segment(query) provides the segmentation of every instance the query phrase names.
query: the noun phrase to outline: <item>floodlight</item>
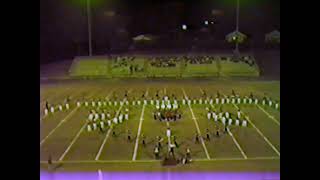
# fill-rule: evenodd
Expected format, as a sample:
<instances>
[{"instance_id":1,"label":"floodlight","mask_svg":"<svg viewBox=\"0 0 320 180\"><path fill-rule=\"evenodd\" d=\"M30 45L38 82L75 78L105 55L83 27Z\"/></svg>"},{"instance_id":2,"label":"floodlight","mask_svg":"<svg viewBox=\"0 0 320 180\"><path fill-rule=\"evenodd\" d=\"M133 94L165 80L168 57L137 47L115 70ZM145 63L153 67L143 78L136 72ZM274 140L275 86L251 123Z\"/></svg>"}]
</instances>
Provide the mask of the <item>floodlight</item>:
<instances>
[{"instance_id":1,"label":"floodlight","mask_svg":"<svg viewBox=\"0 0 320 180\"><path fill-rule=\"evenodd\" d=\"M183 24L182 27L183 30L187 30L187 25Z\"/></svg>"}]
</instances>

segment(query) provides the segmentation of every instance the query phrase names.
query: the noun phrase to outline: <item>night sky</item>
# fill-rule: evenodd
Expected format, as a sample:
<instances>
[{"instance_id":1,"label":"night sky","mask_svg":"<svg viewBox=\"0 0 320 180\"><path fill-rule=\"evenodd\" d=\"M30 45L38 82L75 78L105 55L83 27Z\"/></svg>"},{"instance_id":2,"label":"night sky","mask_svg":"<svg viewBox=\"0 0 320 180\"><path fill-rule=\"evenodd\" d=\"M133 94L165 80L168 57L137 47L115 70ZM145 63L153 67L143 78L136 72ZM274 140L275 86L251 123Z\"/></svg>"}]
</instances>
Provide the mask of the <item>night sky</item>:
<instances>
[{"instance_id":1,"label":"night sky","mask_svg":"<svg viewBox=\"0 0 320 180\"><path fill-rule=\"evenodd\" d=\"M218 40L223 40L225 35L235 29L235 0L174 0L158 0L154 1L132 0L92 0L92 24L94 47L94 54L105 54L106 50L115 47L122 47L134 36L141 34L151 34L165 36L181 30L181 24L187 24L190 29L189 33L191 37L202 28L204 28L204 20L214 21L215 25L210 27L212 36ZM87 18L85 0L40 0L40 63L64 59L69 59L77 55L86 55L88 38L87 33ZM240 30L256 41L263 41L264 34L276 29L280 30L280 2L277 0L240 0Z\"/></svg>"}]
</instances>

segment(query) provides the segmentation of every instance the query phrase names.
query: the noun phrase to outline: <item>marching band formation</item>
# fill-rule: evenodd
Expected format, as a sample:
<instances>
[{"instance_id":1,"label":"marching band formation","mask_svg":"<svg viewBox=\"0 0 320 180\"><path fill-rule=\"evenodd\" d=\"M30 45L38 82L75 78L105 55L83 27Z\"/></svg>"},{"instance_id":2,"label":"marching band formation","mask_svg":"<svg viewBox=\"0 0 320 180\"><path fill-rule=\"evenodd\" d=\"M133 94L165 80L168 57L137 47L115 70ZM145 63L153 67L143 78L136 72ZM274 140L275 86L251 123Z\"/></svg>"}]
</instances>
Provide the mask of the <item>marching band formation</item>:
<instances>
[{"instance_id":1,"label":"marching band formation","mask_svg":"<svg viewBox=\"0 0 320 180\"><path fill-rule=\"evenodd\" d=\"M182 114L181 107L193 105L202 105L207 106L206 109L207 112L206 117L210 121L223 123L226 133L228 130L228 126L232 125L246 127L248 126L248 119L239 108L236 114L233 114L227 111L222 111L222 106L217 110L214 105L231 104L247 104L268 106L273 108L279 110L280 106L279 102L266 96L261 99L254 97L252 93L248 96L239 96L232 89L232 96L227 96L223 95L218 92L215 98L207 96L205 91L200 98L191 98L185 97L178 100L174 94L170 97L166 95L161 98L157 91L155 97L149 98L145 97L145 93L139 98L133 97L130 100L126 91L123 100L119 101L115 94L113 100L106 98L107 99L76 100L74 107L89 109L88 115L86 119L87 132L99 130L102 132L108 127L114 129L113 127L129 120L130 114L129 106L136 106L149 105L155 107L153 114L154 121L155 120L170 122L174 122L182 119ZM70 110L74 106L69 97L63 103L55 105L47 103L46 101L44 111L45 116L51 115L59 111L65 111ZM179 147L176 138L172 133L169 126L165 134L167 138L168 152L169 155L174 156L174 149ZM154 155L156 159L160 158L160 151L163 146L161 143L164 139L157 135L154 150ZM181 161L183 163L191 162L191 152L190 148L186 148L186 152ZM197 144L201 138L197 132L194 138ZM127 132L128 141L132 141L131 133L128 129ZM210 140L210 133L207 128L205 139ZM145 135L142 135L142 144L146 146L146 139ZM219 137L220 134L218 128L215 136ZM115 106L120 108L118 111L113 110ZM123 106L125 110L121 110ZM113 131L113 135L115 135L115 131Z\"/></svg>"}]
</instances>

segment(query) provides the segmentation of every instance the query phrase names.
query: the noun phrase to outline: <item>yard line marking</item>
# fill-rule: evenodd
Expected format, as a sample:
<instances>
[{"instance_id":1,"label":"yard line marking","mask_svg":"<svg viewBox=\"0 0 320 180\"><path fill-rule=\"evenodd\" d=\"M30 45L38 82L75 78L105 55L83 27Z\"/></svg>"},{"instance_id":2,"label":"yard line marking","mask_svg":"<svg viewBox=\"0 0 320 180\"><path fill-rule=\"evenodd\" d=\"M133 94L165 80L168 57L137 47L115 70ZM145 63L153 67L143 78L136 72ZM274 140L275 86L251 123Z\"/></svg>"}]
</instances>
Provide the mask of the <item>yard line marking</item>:
<instances>
[{"instance_id":1,"label":"yard line marking","mask_svg":"<svg viewBox=\"0 0 320 180\"><path fill-rule=\"evenodd\" d=\"M72 146L76 141L79 137L82 132L85 128L88 123L89 122L86 122L79 131L73 139L65 151L61 156L59 159L59 160L63 160L63 159L67 153L68 153ZM112 90L108 93L108 97L111 93L112 91L113 93L113 90ZM93 96L92 94L91 96Z\"/></svg>"},{"instance_id":2,"label":"yard line marking","mask_svg":"<svg viewBox=\"0 0 320 180\"><path fill-rule=\"evenodd\" d=\"M280 126L280 122L266 111L266 110L259 105L257 103L258 108L262 111L271 119L278 125Z\"/></svg>"},{"instance_id":3,"label":"yard line marking","mask_svg":"<svg viewBox=\"0 0 320 180\"><path fill-rule=\"evenodd\" d=\"M74 108L61 122L60 120L60 122L54 129L50 131L50 132L40 143L40 148L41 146L51 134L53 134L56 130L58 128L72 116L76 111L79 107Z\"/></svg>"},{"instance_id":4,"label":"yard line marking","mask_svg":"<svg viewBox=\"0 0 320 180\"><path fill-rule=\"evenodd\" d=\"M275 156L270 156L272 157L254 157L245 159L243 158L222 158L206 159L196 159L193 161L245 161L260 160L277 160L281 158L277 156L273 157Z\"/></svg>"},{"instance_id":5,"label":"yard line marking","mask_svg":"<svg viewBox=\"0 0 320 180\"><path fill-rule=\"evenodd\" d=\"M99 180L103 180L103 176L100 168L98 171Z\"/></svg>"},{"instance_id":6,"label":"yard line marking","mask_svg":"<svg viewBox=\"0 0 320 180\"><path fill-rule=\"evenodd\" d=\"M197 131L201 137L200 140L201 138L202 145L205 151L207 158L210 159L210 157L205 144L203 138L202 138L200 129L198 125L197 120L194 114L190 104L188 104L190 110L193 118L191 119L193 119L196 126ZM185 92L184 88L182 88L183 93L186 99L188 99L188 98Z\"/></svg>"},{"instance_id":7,"label":"yard line marking","mask_svg":"<svg viewBox=\"0 0 320 180\"><path fill-rule=\"evenodd\" d=\"M279 157L280 155L280 153L274 146L266 137L255 125L249 118L250 117L246 116L247 119L252 125L258 133L259 135L263 137L263 138L269 145L278 155ZM239 109L239 107L233 103L232 103L235 107ZM244 114L244 113L242 110L241 112Z\"/></svg>"},{"instance_id":8,"label":"yard line marking","mask_svg":"<svg viewBox=\"0 0 320 180\"><path fill-rule=\"evenodd\" d=\"M97 154L95 158L96 162L98 160L102 152L104 146L111 132L112 128L109 128L105 137L102 144L101 145ZM115 116L119 116L118 115L120 112L124 104L125 103L122 103L117 111ZM127 99L124 98L122 102L123 102ZM107 98L109 97L111 93L109 94L108 94ZM129 92L131 91L130 89Z\"/></svg>"},{"instance_id":9,"label":"yard line marking","mask_svg":"<svg viewBox=\"0 0 320 180\"><path fill-rule=\"evenodd\" d=\"M132 161L135 161L136 159L137 153L139 142L140 132L141 134L142 123L144 119L143 116L144 118L145 103L142 108L142 112L141 113L139 125L137 135L135 144L134 151L132 159ZM148 94L149 88L148 88L146 92L146 96Z\"/></svg>"},{"instance_id":10,"label":"yard line marking","mask_svg":"<svg viewBox=\"0 0 320 180\"><path fill-rule=\"evenodd\" d=\"M65 151L61 156L59 159L60 161L63 160L63 159L65 156L69 151L72 146L76 141L77 140L84 129L86 127L87 123L85 123L80 130L73 139Z\"/></svg>"},{"instance_id":11,"label":"yard line marking","mask_svg":"<svg viewBox=\"0 0 320 180\"><path fill-rule=\"evenodd\" d=\"M230 130L228 126L227 128L228 134L230 135L233 141L237 147L238 149L241 153L244 159L247 159L247 155L246 155L238 142L235 138L233 134ZM215 107L212 105L211 103L211 107Z\"/></svg>"},{"instance_id":12,"label":"yard line marking","mask_svg":"<svg viewBox=\"0 0 320 180\"><path fill-rule=\"evenodd\" d=\"M245 159L247 159L247 156L246 155L237 141L228 127L227 126L227 130L229 134L232 138L234 142L240 151L242 155L244 158Z\"/></svg>"},{"instance_id":13,"label":"yard line marking","mask_svg":"<svg viewBox=\"0 0 320 180\"><path fill-rule=\"evenodd\" d=\"M73 160L63 161L51 161L54 163L73 164L83 164L88 163L92 164L99 163L148 163L159 162L162 160L153 160L149 159L151 160L138 160L134 161L130 160L97 160L99 161L91 160L79 160L71 161ZM253 157L245 159L243 158L222 158L204 159L195 159L193 160L199 162L204 161L245 161L264 160L278 160L281 158L278 156L271 156L269 157ZM49 162L47 161L40 161L40 164L46 164Z\"/></svg>"},{"instance_id":14,"label":"yard line marking","mask_svg":"<svg viewBox=\"0 0 320 180\"><path fill-rule=\"evenodd\" d=\"M79 109L78 105L77 107L72 110L61 122L60 120L60 123L52 130L50 132L40 143L40 148L41 146L52 133L54 133L55 130L59 127L65 122L69 119L69 117L75 113L77 109ZM113 92L112 88L110 92L108 96L112 93L111 92ZM93 96L95 94L91 94L89 97L89 98Z\"/></svg>"}]
</instances>

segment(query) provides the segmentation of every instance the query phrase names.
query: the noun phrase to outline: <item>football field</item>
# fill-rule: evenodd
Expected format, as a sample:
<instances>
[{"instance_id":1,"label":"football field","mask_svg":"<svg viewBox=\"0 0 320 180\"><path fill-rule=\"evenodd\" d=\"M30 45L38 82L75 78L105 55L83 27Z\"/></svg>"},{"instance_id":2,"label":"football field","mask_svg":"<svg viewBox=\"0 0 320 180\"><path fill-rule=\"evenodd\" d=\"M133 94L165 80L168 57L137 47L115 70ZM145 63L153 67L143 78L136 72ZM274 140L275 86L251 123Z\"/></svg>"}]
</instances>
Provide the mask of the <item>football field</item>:
<instances>
[{"instance_id":1,"label":"football field","mask_svg":"<svg viewBox=\"0 0 320 180\"><path fill-rule=\"evenodd\" d=\"M178 145L175 149L175 156L180 159L185 153L188 147L191 151L192 162L185 165L179 165L172 167L172 171L239 171L243 172L254 171L265 171L280 172L280 110L264 104L228 102L210 103L205 101L203 94L214 99L218 92L222 98L231 95L232 89L241 97L249 96L251 92L255 98L262 99L265 95L278 102L280 101L280 81L234 80L209 80L155 81L142 80L132 81L95 80L86 81L80 80L50 84L41 84L40 115L40 169L47 169L47 159L51 156L57 171L165 171L167 167L162 166L161 161L167 155L169 139L165 136L168 126L176 138ZM163 121L155 120L153 114L156 109L155 104L151 104L151 100L156 99L156 93L160 98L174 95L177 99L182 117L176 121ZM112 126L105 125L102 131L98 130L88 130L88 117L90 109L100 112L111 112L116 115L123 113L127 108L129 112L129 119ZM239 108L243 118L247 120L247 125L239 124L231 123L225 133L224 124L219 121L207 120L207 107L231 113L231 117L236 117ZM158 136L163 137L160 159L154 159L154 149ZM62 111L55 107L55 113L44 114L45 100L56 107L63 105ZM67 110L64 105L66 97L70 98L70 106ZM194 140L195 134L200 134L199 143ZM181 104L183 99L190 99L191 103ZM126 139L130 130L131 140ZM124 98L127 93L128 105ZM210 134L210 140L206 138L206 134ZM81 102L81 106L77 106L77 102ZM146 143L142 145L142 138ZM215 135L218 130L220 135ZM88 101L88 107L84 103ZM96 102L94 107L92 101ZM143 100L147 100L146 105ZM197 102L193 103L194 98ZM199 102L202 97L203 101Z\"/></svg>"}]
</instances>

